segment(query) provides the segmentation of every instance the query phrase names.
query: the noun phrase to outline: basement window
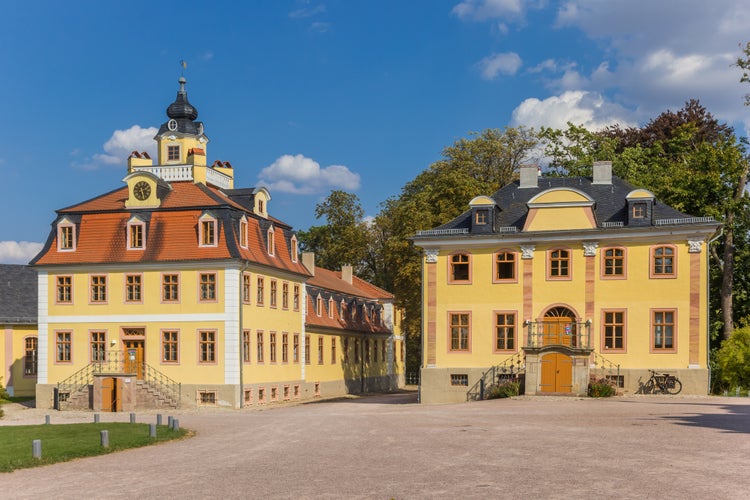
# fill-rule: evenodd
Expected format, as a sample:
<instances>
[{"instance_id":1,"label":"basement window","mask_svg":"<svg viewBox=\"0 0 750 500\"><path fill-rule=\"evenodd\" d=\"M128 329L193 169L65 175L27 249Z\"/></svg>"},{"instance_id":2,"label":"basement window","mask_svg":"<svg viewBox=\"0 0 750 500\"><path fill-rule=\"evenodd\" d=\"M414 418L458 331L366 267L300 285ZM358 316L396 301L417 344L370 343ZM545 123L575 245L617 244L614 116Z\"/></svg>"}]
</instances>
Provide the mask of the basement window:
<instances>
[{"instance_id":1,"label":"basement window","mask_svg":"<svg viewBox=\"0 0 750 500\"><path fill-rule=\"evenodd\" d=\"M468 374L452 374L450 375L451 379L451 385L454 386L468 386Z\"/></svg>"}]
</instances>

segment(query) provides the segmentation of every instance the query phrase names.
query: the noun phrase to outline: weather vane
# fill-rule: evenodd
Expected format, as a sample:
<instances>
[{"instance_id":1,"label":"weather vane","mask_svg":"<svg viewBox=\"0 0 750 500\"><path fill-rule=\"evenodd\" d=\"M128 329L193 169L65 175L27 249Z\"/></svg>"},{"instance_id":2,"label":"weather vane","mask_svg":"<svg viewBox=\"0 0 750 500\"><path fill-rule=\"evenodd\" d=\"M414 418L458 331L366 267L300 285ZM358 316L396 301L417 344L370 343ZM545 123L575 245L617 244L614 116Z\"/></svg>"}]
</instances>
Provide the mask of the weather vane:
<instances>
[{"instance_id":1,"label":"weather vane","mask_svg":"<svg viewBox=\"0 0 750 500\"><path fill-rule=\"evenodd\" d=\"M187 68L187 62L183 59L180 60L181 73L181 77L184 77L185 73L185 69Z\"/></svg>"}]
</instances>

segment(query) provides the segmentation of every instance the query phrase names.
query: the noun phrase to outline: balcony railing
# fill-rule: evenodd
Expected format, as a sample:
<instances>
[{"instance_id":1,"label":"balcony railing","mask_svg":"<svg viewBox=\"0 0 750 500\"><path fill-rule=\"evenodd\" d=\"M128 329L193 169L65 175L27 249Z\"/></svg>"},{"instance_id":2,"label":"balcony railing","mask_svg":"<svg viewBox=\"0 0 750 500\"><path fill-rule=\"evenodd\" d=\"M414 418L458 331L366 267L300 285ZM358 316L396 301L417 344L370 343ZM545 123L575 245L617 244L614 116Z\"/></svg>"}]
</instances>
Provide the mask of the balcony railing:
<instances>
[{"instance_id":1,"label":"balcony railing","mask_svg":"<svg viewBox=\"0 0 750 500\"><path fill-rule=\"evenodd\" d=\"M582 322L532 321L527 321L525 324L527 331L527 348L541 348L547 346L558 346L567 347L573 349L591 349L590 335L591 325L590 321Z\"/></svg>"},{"instance_id":2,"label":"balcony railing","mask_svg":"<svg viewBox=\"0 0 750 500\"><path fill-rule=\"evenodd\" d=\"M132 169L135 171L148 172L168 182L175 181L193 181L193 165L167 165L145 166L137 166Z\"/></svg>"}]
</instances>

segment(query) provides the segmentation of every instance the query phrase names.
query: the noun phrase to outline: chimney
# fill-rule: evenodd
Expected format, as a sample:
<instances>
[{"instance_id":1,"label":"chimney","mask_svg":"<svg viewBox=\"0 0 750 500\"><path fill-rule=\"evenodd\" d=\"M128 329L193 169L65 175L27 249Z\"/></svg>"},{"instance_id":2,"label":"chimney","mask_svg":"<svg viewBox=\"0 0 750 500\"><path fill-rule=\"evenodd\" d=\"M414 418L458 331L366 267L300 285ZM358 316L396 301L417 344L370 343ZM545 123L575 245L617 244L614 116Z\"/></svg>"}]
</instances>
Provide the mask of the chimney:
<instances>
[{"instance_id":1,"label":"chimney","mask_svg":"<svg viewBox=\"0 0 750 500\"><path fill-rule=\"evenodd\" d=\"M314 252L302 252L302 263L313 276L315 275L315 256Z\"/></svg>"},{"instance_id":2,"label":"chimney","mask_svg":"<svg viewBox=\"0 0 750 500\"><path fill-rule=\"evenodd\" d=\"M341 279L345 281L349 284L352 284L353 276L353 269L351 265L344 265L341 269Z\"/></svg>"},{"instance_id":3,"label":"chimney","mask_svg":"<svg viewBox=\"0 0 750 500\"><path fill-rule=\"evenodd\" d=\"M612 161L597 161L593 163L593 185L612 185Z\"/></svg>"},{"instance_id":4,"label":"chimney","mask_svg":"<svg viewBox=\"0 0 750 500\"><path fill-rule=\"evenodd\" d=\"M533 164L520 165L520 188L538 188L538 178L540 174L538 165Z\"/></svg>"}]
</instances>

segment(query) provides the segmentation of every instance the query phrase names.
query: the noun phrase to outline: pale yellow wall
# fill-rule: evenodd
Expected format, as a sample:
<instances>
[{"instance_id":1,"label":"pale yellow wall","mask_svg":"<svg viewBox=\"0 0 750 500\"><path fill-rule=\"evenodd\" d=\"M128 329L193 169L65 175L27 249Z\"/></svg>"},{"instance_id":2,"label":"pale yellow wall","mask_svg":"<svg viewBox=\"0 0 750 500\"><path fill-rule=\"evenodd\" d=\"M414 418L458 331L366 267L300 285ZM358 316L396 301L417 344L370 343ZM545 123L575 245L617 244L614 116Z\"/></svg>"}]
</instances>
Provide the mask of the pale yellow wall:
<instances>
[{"instance_id":1,"label":"pale yellow wall","mask_svg":"<svg viewBox=\"0 0 750 500\"><path fill-rule=\"evenodd\" d=\"M36 382L36 376L24 376L24 370L26 338L31 337L37 337L37 325L4 325L0 330L3 334L0 344L0 363L2 367L0 384L7 388L12 387L14 396L33 396Z\"/></svg>"},{"instance_id":2,"label":"pale yellow wall","mask_svg":"<svg viewBox=\"0 0 750 500\"><path fill-rule=\"evenodd\" d=\"M538 208L530 210L528 219L524 230L529 231L548 231L565 229L569 230L578 229L591 229L596 227L591 207L563 207L554 209L548 208Z\"/></svg>"},{"instance_id":3,"label":"pale yellow wall","mask_svg":"<svg viewBox=\"0 0 750 500\"><path fill-rule=\"evenodd\" d=\"M687 243L683 241L677 245L677 279L653 279L649 277L649 250L656 242L629 245L626 252L627 279L601 279L602 244L595 252L595 299L594 312L589 318L586 312L586 260L581 243L547 245L537 244L532 262L533 270L532 310L529 317L524 317L523 286L523 261L519 246L508 248L517 252L517 283L493 283L493 253L500 248L471 249L471 284L448 284L448 260L454 252L441 251L436 264L424 263L424 267L437 266L436 359L438 367L489 367L501 363L512 355L493 352L495 311L515 312L517 316L517 353L526 342L526 331L523 326L523 320L540 320L549 307L564 306L573 310L581 321L592 319L591 342L596 352L625 367L649 368L685 368L689 366L690 324L690 259ZM677 309L677 354L650 353L651 309ZM601 350L602 310L626 308L626 353L616 354ZM470 352L449 352L449 312L471 312L471 335ZM547 250L553 248L569 249L572 257L572 280L547 280ZM700 366L706 368L706 263L704 247L698 257L700 264L699 351L698 358ZM429 303L426 286L423 293L424 304ZM423 347L427 349L425 333Z\"/></svg>"}]
</instances>

